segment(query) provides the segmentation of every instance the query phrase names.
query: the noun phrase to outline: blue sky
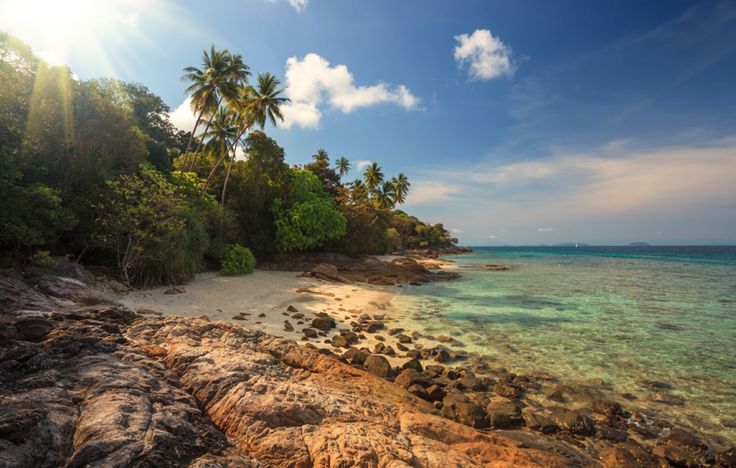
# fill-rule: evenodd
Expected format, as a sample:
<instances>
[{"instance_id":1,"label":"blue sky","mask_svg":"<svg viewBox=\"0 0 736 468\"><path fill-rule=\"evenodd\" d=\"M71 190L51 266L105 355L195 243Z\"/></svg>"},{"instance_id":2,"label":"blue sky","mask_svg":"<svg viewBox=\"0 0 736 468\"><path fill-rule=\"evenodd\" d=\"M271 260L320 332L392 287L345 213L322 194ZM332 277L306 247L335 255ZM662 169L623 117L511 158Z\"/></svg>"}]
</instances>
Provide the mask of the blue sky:
<instances>
[{"instance_id":1,"label":"blue sky","mask_svg":"<svg viewBox=\"0 0 736 468\"><path fill-rule=\"evenodd\" d=\"M377 160L389 175L405 171L414 185L405 210L453 229L463 243L476 245L549 243L577 241L606 245L642 241L663 244L736 242L736 3L727 1L442 1L256 0L193 2L114 0L107 2L71 0L72 7L59 12L50 0L0 0L0 28L20 37L49 60L68 63L81 78L109 75L146 84L172 107L177 124L187 126L181 68L198 64L201 50L211 44L241 53L254 71L271 71L283 80L292 99L287 127L266 130L284 146L290 163L304 163L322 146L334 157L345 155L354 162Z\"/></svg>"}]
</instances>

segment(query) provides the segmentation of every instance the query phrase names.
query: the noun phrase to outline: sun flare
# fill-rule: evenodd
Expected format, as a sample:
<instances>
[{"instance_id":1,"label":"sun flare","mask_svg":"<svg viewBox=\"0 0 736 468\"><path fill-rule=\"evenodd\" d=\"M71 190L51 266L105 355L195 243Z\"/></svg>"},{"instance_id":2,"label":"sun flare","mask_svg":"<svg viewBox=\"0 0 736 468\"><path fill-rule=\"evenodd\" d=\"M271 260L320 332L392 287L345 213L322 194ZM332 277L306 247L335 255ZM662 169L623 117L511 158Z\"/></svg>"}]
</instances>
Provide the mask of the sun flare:
<instances>
[{"instance_id":1,"label":"sun flare","mask_svg":"<svg viewBox=\"0 0 736 468\"><path fill-rule=\"evenodd\" d=\"M129 0L7 0L0 2L0 28L20 37L31 38L39 56L52 65L68 64L71 57L101 63L111 72L126 65L119 63L120 59L114 51L118 51L131 41L142 37L139 27L142 14L148 17L161 13L161 1Z\"/></svg>"}]
</instances>

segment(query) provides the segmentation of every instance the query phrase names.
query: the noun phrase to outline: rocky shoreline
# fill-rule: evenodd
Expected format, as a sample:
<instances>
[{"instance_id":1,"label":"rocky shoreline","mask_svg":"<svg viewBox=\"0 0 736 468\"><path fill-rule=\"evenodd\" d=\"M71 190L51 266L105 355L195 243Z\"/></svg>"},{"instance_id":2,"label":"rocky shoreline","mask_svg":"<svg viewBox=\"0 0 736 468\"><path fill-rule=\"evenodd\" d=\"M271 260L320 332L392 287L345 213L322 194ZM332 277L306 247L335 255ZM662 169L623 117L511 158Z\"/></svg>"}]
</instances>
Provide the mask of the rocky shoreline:
<instances>
[{"instance_id":1,"label":"rocky shoreline","mask_svg":"<svg viewBox=\"0 0 736 468\"><path fill-rule=\"evenodd\" d=\"M630 401L611 400L602 383L564 383L544 374L518 375L491 365L480 356L458 352L451 336L420 336L391 326L382 314L358 314L347 328L338 329L329 314L300 317L315 334L304 332L304 344L228 323L192 318L138 314L111 301L111 281L102 282L74 264L59 264L54 268L0 273L0 465L5 466L173 466L502 466L735 466L735 449L715 451L697 435L659 417L637 411ZM379 267L371 260L353 265L323 258L299 270L335 281L367 281L381 268L390 284L435 279L416 261L400 260ZM371 349L360 347L366 335L383 338ZM437 341L437 346L419 346L419 341ZM287 309L283 311L290 319L301 312Z\"/></svg>"}]
</instances>

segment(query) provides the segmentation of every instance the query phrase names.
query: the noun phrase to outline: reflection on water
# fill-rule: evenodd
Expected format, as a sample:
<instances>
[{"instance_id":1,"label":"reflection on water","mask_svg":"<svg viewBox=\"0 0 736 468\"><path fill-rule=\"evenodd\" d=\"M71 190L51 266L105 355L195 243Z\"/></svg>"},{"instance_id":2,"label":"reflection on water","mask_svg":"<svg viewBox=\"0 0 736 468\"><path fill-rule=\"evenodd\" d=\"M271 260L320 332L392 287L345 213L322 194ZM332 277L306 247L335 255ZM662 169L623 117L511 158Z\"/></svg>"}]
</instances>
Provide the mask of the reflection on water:
<instances>
[{"instance_id":1,"label":"reflection on water","mask_svg":"<svg viewBox=\"0 0 736 468\"><path fill-rule=\"evenodd\" d=\"M543 369L565 378L584 379L599 378L611 383L620 391L643 394L642 380L657 380L672 383L674 394L685 399L686 405L674 409L693 422L736 438L736 429L726 427L736 421L736 364L736 247L702 248L616 247L612 248L495 248L479 249L476 255L449 257L461 264L512 264L516 269L500 272L464 270L462 280L410 288L398 302L427 333L453 335L463 342L467 351L483 353L509 368L527 372Z\"/></svg>"}]
</instances>

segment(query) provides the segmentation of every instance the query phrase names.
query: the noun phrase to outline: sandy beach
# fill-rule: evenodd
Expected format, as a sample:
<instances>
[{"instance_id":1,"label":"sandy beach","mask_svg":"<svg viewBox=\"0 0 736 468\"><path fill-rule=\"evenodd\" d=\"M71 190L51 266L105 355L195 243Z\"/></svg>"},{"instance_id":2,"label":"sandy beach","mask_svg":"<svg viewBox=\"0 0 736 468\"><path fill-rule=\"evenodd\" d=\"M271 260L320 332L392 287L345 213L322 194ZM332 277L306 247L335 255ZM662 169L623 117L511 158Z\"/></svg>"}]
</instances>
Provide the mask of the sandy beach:
<instances>
[{"instance_id":1,"label":"sandy beach","mask_svg":"<svg viewBox=\"0 0 736 468\"><path fill-rule=\"evenodd\" d=\"M302 276L296 272L256 270L253 274L240 276L225 276L212 272L198 275L196 279L182 288L184 292L179 294L165 294L169 287L135 290L119 297L119 301L131 310L189 317L207 316L211 321L224 321L234 323L275 335L301 340L304 336L302 329L308 328L317 313L326 313L337 322L337 327L325 336L309 340L317 346L332 347L323 342L340 330L350 330L350 322L365 314L376 316L385 316L397 294L401 293L401 287L358 284L334 283ZM373 346L376 341L371 334L361 341L361 346ZM394 318L386 316L383 321L391 322ZM293 330L289 330L284 321L290 322Z\"/></svg>"}]
</instances>

